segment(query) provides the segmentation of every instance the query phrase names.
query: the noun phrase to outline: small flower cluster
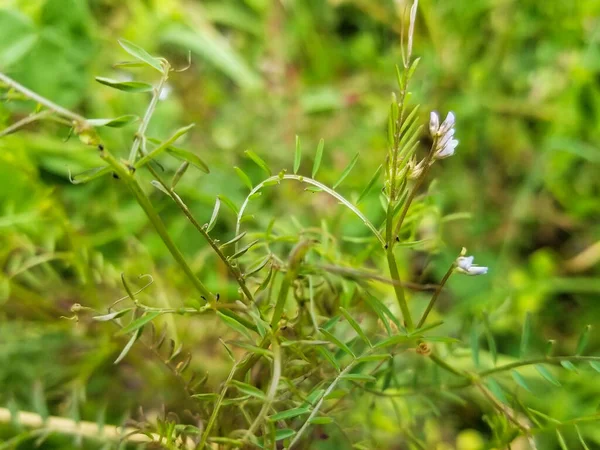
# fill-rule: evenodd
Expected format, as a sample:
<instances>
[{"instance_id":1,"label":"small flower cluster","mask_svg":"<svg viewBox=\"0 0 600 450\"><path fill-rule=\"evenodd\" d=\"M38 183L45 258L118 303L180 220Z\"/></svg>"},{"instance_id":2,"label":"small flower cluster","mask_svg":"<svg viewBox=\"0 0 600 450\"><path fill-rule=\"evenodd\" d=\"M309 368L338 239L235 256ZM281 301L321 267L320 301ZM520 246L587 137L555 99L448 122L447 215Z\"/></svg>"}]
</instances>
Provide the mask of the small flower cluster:
<instances>
[{"instance_id":1,"label":"small flower cluster","mask_svg":"<svg viewBox=\"0 0 600 450\"><path fill-rule=\"evenodd\" d=\"M430 122L429 126L431 135L434 139L435 145L433 158L438 159L443 159L453 155L459 142L457 139L454 139L455 127L455 117L453 112L449 112L441 125L439 115L435 112L431 112L430 117Z\"/></svg>"}]
</instances>

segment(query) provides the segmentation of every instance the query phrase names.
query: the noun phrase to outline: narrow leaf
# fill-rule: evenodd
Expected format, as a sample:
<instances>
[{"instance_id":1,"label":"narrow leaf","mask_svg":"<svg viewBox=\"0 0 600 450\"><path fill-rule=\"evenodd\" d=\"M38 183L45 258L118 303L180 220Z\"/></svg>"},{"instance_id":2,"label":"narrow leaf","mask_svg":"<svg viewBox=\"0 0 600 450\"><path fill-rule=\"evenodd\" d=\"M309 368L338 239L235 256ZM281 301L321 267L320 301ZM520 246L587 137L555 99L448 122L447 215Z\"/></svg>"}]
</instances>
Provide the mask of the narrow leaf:
<instances>
[{"instance_id":1,"label":"narrow leaf","mask_svg":"<svg viewBox=\"0 0 600 450\"><path fill-rule=\"evenodd\" d=\"M364 374L354 373L356 374L346 374L340 377L341 379L345 380L361 382L375 382L376 378L375 377L370 375Z\"/></svg>"},{"instance_id":2,"label":"narrow leaf","mask_svg":"<svg viewBox=\"0 0 600 450\"><path fill-rule=\"evenodd\" d=\"M595 370L600 373L600 362L596 361L590 361L589 363L591 367Z\"/></svg>"},{"instance_id":3,"label":"narrow leaf","mask_svg":"<svg viewBox=\"0 0 600 450\"><path fill-rule=\"evenodd\" d=\"M576 425L575 424L575 428L580 442L584 450L590 450L585 441L582 435L578 426Z\"/></svg>"},{"instance_id":4,"label":"narrow leaf","mask_svg":"<svg viewBox=\"0 0 600 450\"><path fill-rule=\"evenodd\" d=\"M325 348L321 346L317 346L319 347L316 347L317 352L321 354L338 372L342 369L341 368L339 364L331 352Z\"/></svg>"},{"instance_id":5,"label":"narrow leaf","mask_svg":"<svg viewBox=\"0 0 600 450\"><path fill-rule=\"evenodd\" d=\"M112 88L131 93L135 93L148 92L153 90L153 86L149 84L141 82L131 81L125 81L121 82L116 80L111 79L102 77L95 77L96 81Z\"/></svg>"},{"instance_id":6,"label":"narrow leaf","mask_svg":"<svg viewBox=\"0 0 600 450\"><path fill-rule=\"evenodd\" d=\"M559 443L561 450L569 450L567 445L565 441L563 436L559 430L560 429L556 429L555 431L557 436L557 439Z\"/></svg>"},{"instance_id":7,"label":"narrow leaf","mask_svg":"<svg viewBox=\"0 0 600 450\"><path fill-rule=\"evenodd\" d=\"M525 379L515 370L511 370L511 374L516 383L520 386L527 391L531 393L532 392L525 381Z\"/></svg>"},{"instance_id":8,"label":"narrow leaf","mask_svg":"<svg viewBox=\"0 0 600 450\"><path fill-rule=\"evenodd\" d=\"M354 353L352 352L350 348L331 333L323 328L320 328L319 331L323 334L325 338L331 342L343 351L353 357L355 357Z\"/></svg>"},{"instance_id":9,"label":"narrow leaf","mask_svg":"<svg viewBox=\"0 0 600 450\"><path fill-rule=\"evenodd\" d=\"M556 386L561 386L560 382L558 381L544 365L540 364L536 364L535 367L542 377L552 384Z\"/></svg>"},{"instance_id":10,"label":"narrow leaf","mask_svg":"<svg viewBox=\"0 0 600 450\"><path fill-rule=\"evenodd\" d=\"M471 353L473 361L476 367L479 367L480 360L479 355L480 348L479 343L479 334L477 321L474 320L471 327L470 336L470 341Z\"/></svg>"},{"instance_id":11,"label":"narrow leaf","mask_svg":"<svg viewBox=\"0 0 600 450\"><path fill-rule=\"evenodd\" d=\"M151 185L165 194L170 197L171 197L171 193L165 189L165 188L161 183L156 180L151 180Z\"/></svg>"},{"instance_id":12,"label":"narrow leaf","mask_svg":"<svg viewBox=\"0 0 600 450\"><path fill-rule=\"evenodd\" d=\"M333 189L336 189L343 181L348 175L354 167L355 166L359 156L359 153L357 153L346 167L342 173L340 177L337 182L333 185Z\"/></svg>"},{"instance_id":13,"label":"narrow leaf","mask_svg":"<svg viewBox=\"0 0 600 450\"><path fill-rule=\"evenodd\" d=\"M333 419L330 417L313 417L310 421L311 424L316 425L324 425L333 423Z\"/></svg>"},{"instance_id":14,"label":"narrow leaf","mask_svg":"<svg viewBox=\"0 0 600 450\"><path fill-rule=\"evenodd\" d=\"M486 383L490 390L498 400L500 400L502 403L509 404L509 403L502 388L499 383L497 383L494 379L490 378L491 379L488 379Z\"/></svg>"},{"instance_id":15,"label":"narrow leaf","mask_svg":"<svg viewBox=\"0 0 600 450\"><path fill-rule=\"evenodd\" d=\"M319 142L315 156L315 157L312 170L312 178L315 178L320 166L323 154L324 146L324 140L322 137Z\"/></svg>"},{"instance_id":16,"label":"narrow leaf","mask_svg":"<svg viewBox=\"0 0 600 450\"><path fill-rule=\"evenodd\" d=\"M127 343L117 358L114 362L114 364L117 364L123 360L123 359L129 352L135 342L139 337L141 334L141 328L138 328L132 335Z\"/></svg>"},{"instance_id":17,"label":"narrow leaf","mask_svg":"<svg viewBox=\"0 0 600 450\"><path fill-rule=\"evenodd\" d=\"M93 317L93 320L100 321L100 322L113 320L123 316L124 315L130 311L134 309L132 308L127 308L111 313L99 316L97 316Z\"/></svg>"},{"instance_id":18,"label":"narrow leaf","mask_svg":"<svg viewBox=\"0 0 600 450\"><path fill-rule=\"evenodd\" d=\"M578 356L582 355L589 341L591 329L591 325L587 325L582 333L579 338L577 346L576 355Z\"/></svg>"},{"instance_id":19,"label":"narrow leaf","mask_svg":"<svg viewBox=\"0 0 600 450\"><path fill-rule=\"evenodd\" d=\"M276 421L290 419L302 415L307 414L311 411L308 407L298 407L300 408L295 408L277 413L269 417L269 421Z\"/></svg>"},{"instance_id":20,"label":"narrow leaf","mask_svg":"<svg viewBox=\"0 0 600 450\"><path fill-rule=\"evenodd\" d=\"M358 323L349 313L345 308L341 307L339 309L346 319L362 340L370 347L372 347L370 340L368 338Z\"/></svg>"},{"instance_id":21,"label":"narrow leaf","mask_svg":"<svg viewBox=\"0 0 600 450\"><path fill-rule=\"evenodd\" d=\"M163 68L160 62L160 60L150 55L147 51L135 44L127 40L123 39L119 39L118 41L121 46L128 54L152 67L158 71L162 73L163 72Z\"/></svg>"},{"instance_id":22,"label":"narrow leaf","mask_svg":"<svg viewBox=\"0 0 600 450\"><path fill-rule=\"evenodd\" d=\"M407 343L408 342L415 341L416 339L415 337L411 337L400 335L395 335L378 342L374 346L374 348L384 348L389 346L393 346L399 344Z\"/></svg>"},{"instance_id":23,"label":"narrow leaf","mask_svg":"<svg viewBox=\"0 0 600 450\"><path fill-rule=\"evenodd\" d=\"M562 360L564 361L560 361L560 364L566 369L575 373L578 373L578 370L576 366L571 362L567 360Z\"/></svg>"},{"instance_id":24,"label":"narrow leaf","mask_svg":"<svg viewBox=\"0 0 600 450\"><path fill-rule=\"evenodd\" d=\"M171 146L166 148L167 152L173 156L179 159L187 162L193 165L205 173L210 173L209 168L205 162L201 160L199 156L194 153L190 151Z\"/></svg>"},{"instance_id":25,"label":"narrow leaf","mask_svg":"<svg viewBox=\"0 0 600 450\"><path fill-rule=\"evenodd\" d=\"M226 315L218 311L217 310L217 314L225 323L225 324L235 331L243 335L249 339L249 340L253 341L252 335L250 334L250 330L241 323L233 318Z\"/></svg>"},{"instance_id":26,"label":"narrow leaf","mask_svg":"<svg viewBox=\"0 0 600 450\"><path fill-rule=\"evenodd\" d=\"M391 354L371 354L373 355L368 355L359 357L356 361L360 363L369 362L377 362L391 358Z\"/></svg>"},{"instance_id":27,"label":"narrow leaf","mask_svg":"<svg viewBox=\"0 0 600 450\"><path fill-rule=\"evenodd\" d=\"M296 434L296 431L292 429L286 429L277 429L275 432L275 441L279 441L290 437Z\"/></svg>"},{"instance_id":28,"label":"narrow leaf","mask_svg":"<svg viewBox=\"0 0 600 450\"><path fill-rule=\"evenodd\" d=\"M237 242L243 238L246 234L246 232L243 232L236 236L232 239L220 245L221 250L222 249Z\"/></svg>"},{"instance_id":29,"label":"narrow leaf","mask_svg":"<svg viewBox=\"0 0 600 450\"><path fill-rule=\"evenodd\" d=\"M210 232L214 227L216 223L221 203L219 197L217 197L215 203L215 204L212 215L206 229L207 232Z\"/></svg>"},{"instance_id":30,"label":"narrow leaf","mask_svg":"<svg viewBox=\"0 0 600 450\"><path fill-rule=\"evenodd\" d=\"M141 316L117 332L116 335L120 336L128 334L133 331L139 330L142 327L153 320L157 317L161 315L161 312L157 311L146 313Z\"/></svg>"},{"instance_id":31,"label":"narrow leaf","mask_svg":"<svg viewBox=\"0 0 600 450\"><path fill-rule=\"evenodd\" d=\"M256 153L250 150L246 150L245 153L249 158L270 176L272 175L272 171L263 159L259 157Z\"/></svg>"},{"instance_id":32,"label":"narrow leaf","mask_svg":"<svg viewBox=\"0 0 600 450\"><path fill-rule=\"evenodd\" d=\"M241 382L236 380L232 380L231 383L234 386L241 392L248 395L261 399L266 399L265 393L261 390L257 388L246 383Z\"/></svg>"},{"instance_id":33,"label":"narrow leaf","mask_svg":"<svg viewBox=\"0 0 600 450\"><path fill-rule=\"evenodd\" d=\"M259 239L257 239L248 244L231 256L226 259L230 260L234 260L239 258L247 252L248 250L259 242Z\"/></svg>"},{"instance_id":34,"label":"narrow leaf","mask_svg":"<svg viewBox=\"0 0 600 450\"><path fill-rule=\"evenodd\" d=\"M172 180L171 183L171 188L174 189L182 177L186 172L189 167L190 163L188 161L184 161L180 166L174 175Z\"/></svg>"},{"instance_id":35,"label":"narrow leaf","mask_svg":"<svg viewBox=\"0 0 600 450\"><path fill-rule=\"evenodd\" d=\"M233 211L236 216L238 215L239 211L238 209L233 202L233 201L224 195L220 194L222 195L218 195L218 198L229 208Z\"/></svg>"},{"instance_id":36,"label":"narrow leaf","mask_svg":"<svg viewBox=\"0 0 600 450\"><path fill-rule=\"evenodd\" d=\"M268 254L268 255L253 265L249 266L245 273L243 274L244 278L250 277L251 276L263 269L266 265L271 259L272 258L271 254Z\"/></svg>"},{"instance_id":37,"label":"narrow leaf","mask_svg":"<svg viewBox=\"0 0 600 450\"><path fill-rule=\"evenodd\" d=\"M199 394L195 394L191 396L193 398L199 401L212 401L216 400L219 396L218 394L214 393L203 393Z\"/></svg>"},{"instance_id":38,"label":"narrow leaf","mask_svg":"<svg viewBox=\"0 0 600 450\"><path fill-rule=\"evenodd\" d=\"M359 197L356 203L360 203L369 193L372 189L375 184L378 180L382 171L384 165L380 165L373 176L372 176L370 180L359 196Z\"/></svg>"},{"instance_id":39,"label":"narrow leaf","mask_svg":"<svg viewBox=\"0 0 600 450\"><path fill-rule=\"evenodd\" d=\"M244 184L251 190L253 189L253 185L250 179L246 173L241 169L235 165L234 169Z\"/></svg>"},{"instance_id":40,"label":"narrow leaf","mask_svg":"<svg viewBox=\"0 0 600 450\"><path fill-rule=\"evenodd\" d=\"M531 314L528 312L525 317L525 320L523 325L521 341L520 348L520 357L523 358L527 352L530 340L531 332Z\"/></svg>"},{"instance_id":41,"label":"narrow leaf","mask_svg":"<svg viewBox=\"0 0 600 450\"><path fill-rule=\"evenodd\" d=\"M294 174L298 174L297 173L300 167L301 161L301 156L302 158L301 152L300 139L298 135L296 135L296 144L294 162Z\"/></svg>"},{"instance_id":42,"label":"narrow leaf","mask_svg":"<svg viewBox=\"0 0 600 450\"><path fill-rule=\"evenodd\" d=\"M140 118L134 115L125 115L114 118L102 119L87 119L87 123L95 127L107 127L118 128L123 127L138 120Z\"/></svg>"}]
</instances>

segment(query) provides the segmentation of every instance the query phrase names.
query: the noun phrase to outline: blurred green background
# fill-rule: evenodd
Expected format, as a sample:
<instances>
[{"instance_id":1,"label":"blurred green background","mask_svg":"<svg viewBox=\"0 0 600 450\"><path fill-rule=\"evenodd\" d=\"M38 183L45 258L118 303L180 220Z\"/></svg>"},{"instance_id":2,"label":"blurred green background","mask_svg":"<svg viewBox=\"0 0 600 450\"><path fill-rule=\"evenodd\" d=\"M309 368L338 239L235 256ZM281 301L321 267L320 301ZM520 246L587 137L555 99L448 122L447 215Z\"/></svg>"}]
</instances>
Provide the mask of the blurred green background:
<instances>
[{"instance_id":1,"label":"blurred green background","mask_svg":"<svg viewBox=\"0 0 600 450\"><path fill-rule=\"evenodd\" d=\"M451 330L468 330L474 318L488 317L500 353L516 356L524 313L533 312L537 347L543 350L545 339L556 339L557 353L572 352L582 328L600 318L600 2L596 0L562 1L517 0L420 0L414 53L422 58L412 85L412 104L421 104L422 121L428 121L428 111L456 112L459 146L455 156L434 166L429 218L418 228L422 246L406 252L403 278L436 283L463 245L491 274L473 280L452 279L436 314L445 316ZM232 169L240 165L256 182L265 176L242 152L252 148L276 170L292 166L296 134L300 136L305 157L303 173L310 174L310 159L321 137L326 142L320 180L332 184L355 153L360 153L358 165L339 190L351 198L360 191L385 157L389 94L396 89L394 65L401 62L400 33L404 0L232 0L198 1L164 0L0 0L0 70L33 90L88 117L114 117L125 114L144 115L148 94L123 94L94 82L95 75L124 79L128 74L111 66L127 57L115 40L121 36L168 60L176 67L185 67L191 51L192 67L171 77L167 97L161 100L148 134L163 139L183 124L197 123L186 144L212 167L209 176L189 170L179 190L200 222L208 221L217 194L225 194L239 205L248 191ZM180 305L190 301L192 291L135 202L109 177L74 186L68 177L100 165L99 155L59 125L46 121L0 140L0 404L31 411L44 396L52 414L95 420L101 410L109 423L118 423L140 404L150 411L165 403L171 411L186 407L177 383L142 351L133 351L121 366L111 365L124 343L113 337L110 325L64 320L74 302L101 311L122 295L119 276L150 273L156 279L149 295L156 305ZM329 199L286 184L268 191L253 208L255 219L249 228L263 230L274 216L285 230L317 226L325 219L332 234L361 237L367 232ZM224 268L169 201L149 188L154 203L194 268L210 288L236 294ZM538 392L552 391L552 403L540 395L530 400L549 414L562 419L595 410L600 389L593 377L568 379L563 390L540 387ZM217 385L227 365L215 352L216 336L206 330L211 321L173 319L167 325L197 356L193 364ZM478 411L470 410L453 420L428 423L431 448L484 448L475 442L487 433ZM135 124L125 129L102 129L102 138L115 153L126 157ZM31 112L32 103L0 102L0 130ZM378 224L384 216L375 191L361 209ZM233 237L234 214L224 212L215 232L224 240ZM42 448L69 448L70 443L53 437ZM137 70L135 79L157 81L151 70ZM586 430L600 447L600 429ZM346 242L341 249L353 253L361 246ZM600 349L597 332L588 351ZM5 425L4 437L14 435L15 429ZM166 161L167 170L178 167Z\"/></svg>"}]
</instances>

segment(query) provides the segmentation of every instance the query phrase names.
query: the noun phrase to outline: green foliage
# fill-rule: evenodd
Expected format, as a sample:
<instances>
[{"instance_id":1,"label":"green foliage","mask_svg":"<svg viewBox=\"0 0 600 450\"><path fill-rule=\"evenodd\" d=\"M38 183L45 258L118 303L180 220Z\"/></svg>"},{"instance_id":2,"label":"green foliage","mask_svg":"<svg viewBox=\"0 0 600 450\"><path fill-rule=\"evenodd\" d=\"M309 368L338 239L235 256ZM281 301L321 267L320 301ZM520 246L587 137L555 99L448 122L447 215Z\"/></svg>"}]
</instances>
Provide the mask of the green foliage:
<instances>
[{"instance_id":1,"label":"green foliage","mask_svg":"<svg viewBox=\"0 0 600 450\"><path fill-rule=\"evenodd\" d=\"M492 1L416 3L403 14L403 2L206 2L197 5L174 1L122 6L112 2L44 1L29 5L18 1L0 12L0 179L7 180L0 189L0 301L3 305L0 402L13 417L0 431L7 438L0 448L71 448L115 448L125 416L131 426L121 448L149 438L165 448L509 448L534 444L539 448L594 448L600 441L595 400L600 363L598 338L589 324L598 315L598 256L596 123L595 42L586 23L599 12L592 3L495 5ZM445 111L453 105L460 144L453 159L442 159L455 125L427 126L429 110ZM468 278L454 273L478 274L483 270L458 249L464 244L479 250L477 260L491 265L489 276ZM61 429L47 417L83 421L88 434ZM40 423L31 423L19 410L32 411ZM108 75L95 79L113 90L94 85L92 71ZM179 61L189 50L194 57L191 64ZM135 60L114 64L125 52ZM123 274L153 274L136 280Z\"/></svg>"}]
</instances>

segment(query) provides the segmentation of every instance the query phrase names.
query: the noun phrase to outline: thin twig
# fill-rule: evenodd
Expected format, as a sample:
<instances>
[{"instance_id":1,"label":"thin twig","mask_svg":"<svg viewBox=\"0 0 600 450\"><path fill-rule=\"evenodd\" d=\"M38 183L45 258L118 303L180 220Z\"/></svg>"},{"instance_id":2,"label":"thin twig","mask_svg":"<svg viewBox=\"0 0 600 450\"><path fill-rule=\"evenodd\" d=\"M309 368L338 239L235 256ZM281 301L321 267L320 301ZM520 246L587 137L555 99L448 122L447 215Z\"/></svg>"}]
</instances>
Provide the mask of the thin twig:
<instances>
[{"instance_id":1,"label":"thin twig","mask_svg":"<svg viewBox=\"0 0 600 450\"><path fill-rule=\"evenodd\" d=\"M27 125L36 121L44 118L53 112L49 110L45 110L37 113L31 114L24 118L9 126L0 132L0 138L13 133L17 131L21 128Z\"/></svg>"}]
</instances>

